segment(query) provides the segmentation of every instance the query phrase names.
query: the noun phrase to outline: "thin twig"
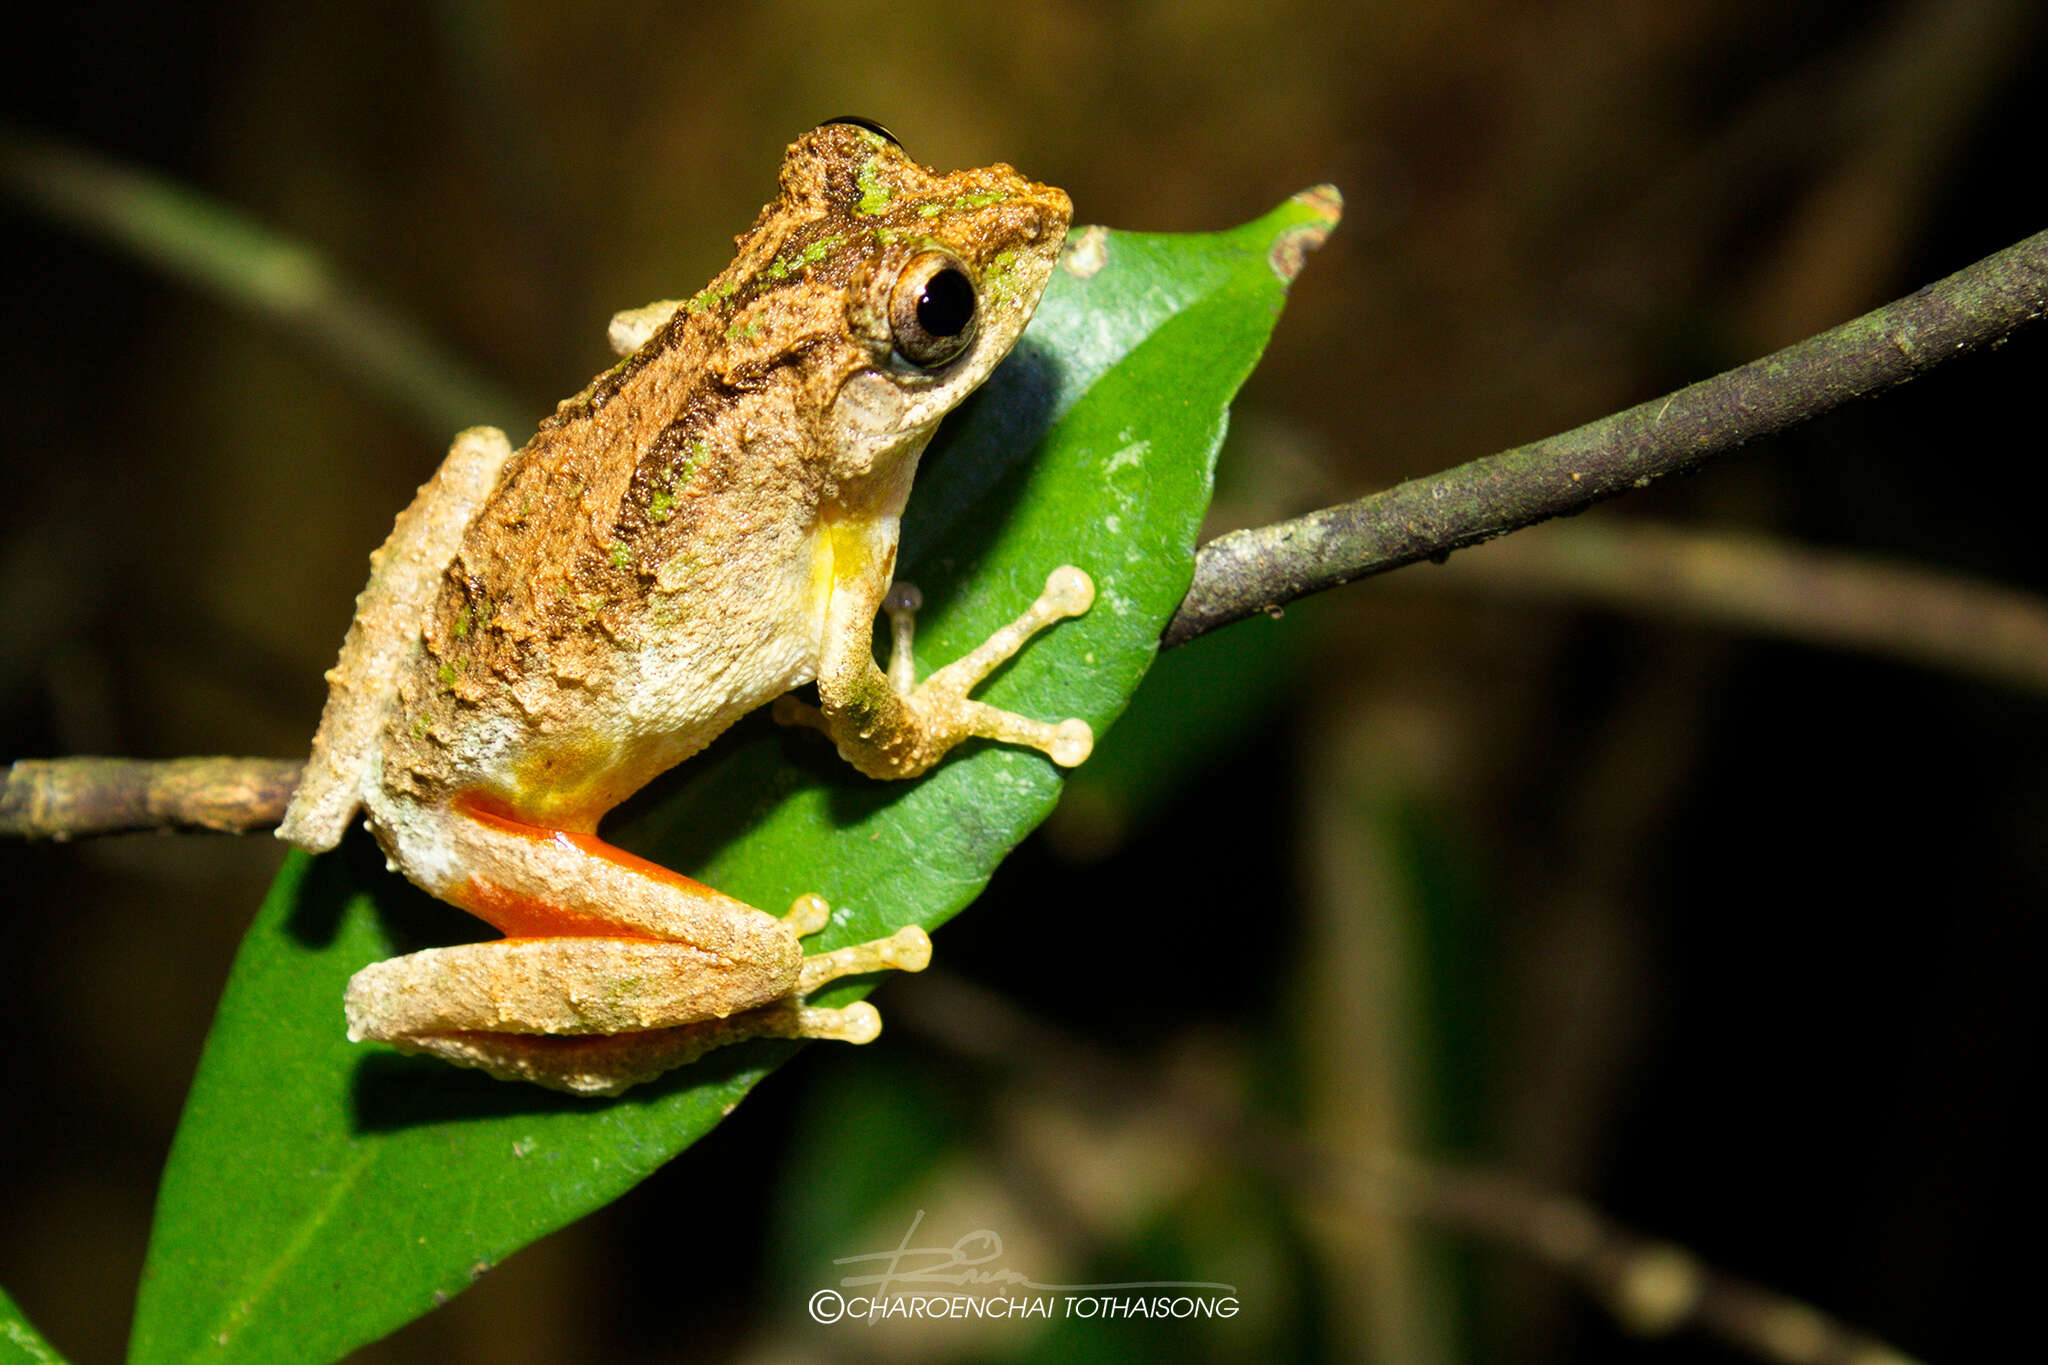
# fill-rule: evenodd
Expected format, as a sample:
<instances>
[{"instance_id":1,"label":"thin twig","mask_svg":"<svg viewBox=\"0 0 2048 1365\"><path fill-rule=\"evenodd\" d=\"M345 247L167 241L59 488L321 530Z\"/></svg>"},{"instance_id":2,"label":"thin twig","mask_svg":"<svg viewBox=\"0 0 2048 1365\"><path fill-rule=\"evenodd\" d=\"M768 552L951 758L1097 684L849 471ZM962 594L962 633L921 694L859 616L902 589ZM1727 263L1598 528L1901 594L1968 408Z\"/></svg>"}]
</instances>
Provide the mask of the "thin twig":
<instances>
[{"instance_id":1,"label":"thin twig","mask_svg":"<svg viewBox=\"0 0 2048 1365\"><path fill-rule=\"evenodd\" d=\"M1201 548L1190 592L1162 636L1167 647L1326 588L1448 553L1643 486L1922 375L1936 366L2000 341L2048 312L2048 232L2042 232L1885 307L1756 361L1580 428L1282 523L1227 534Z\"/></svg>"},{"instance_id":2,"label":"thin twig","mask_svg":"<svg viewBox=\"0 0 2048 1365\"><path fill-rule=\"evenodd\" d=\"M277 824L304 767L301 760L208 757L155 761L84 757L16 761L9 768L0 791L0 835L54 839L145 830L243 833Z\"/></svg>"},{"instance_id":3,"label":"thin twig","mask_svg":"<svg viewBox=\"0 0 2048 1365\"><path fill-rule=\"evenodd\" d=\"M302 336L438 437L487 421L515 430L524 405L443 348L411 320L373 301L362 287L304 244L275 233L229 206L166 179L57 143L0 127L0 185L50 218L117 247L246 311L269 319Z\"/></svg>"},{"instance_id":4,"label":"thin twig","mask_svg":"<svg viewBox=\"0 0 2048 1365\"><path fill-rule=\"evenodd\" d=\"M1171 1116L1176 1130L1322 1205L1335 1197L1384 1216L1412 1218L1519 1250L1578 1283L1606 1305L1629 1330L1654 1337L1692 1328L1774 1365L1913 1365L1910 1357L1798 1300L1719 1270L1675 1244L1633 1232L1579 1200L1544 1190L1504 1173L1436 1164L1398 1153L1342 1153L1180 1085L1159 1081L1156 1069L1137 1065L1061 1032L997 996L941 971L930 971L891 985L891 1020L935 1045L985 1065L1020 1069L1055 1093L1126 1107L1143 1100Z\"/></svg>"},{"instance_id":5,"label":"thin twig","mask_svg":"<svg viewBox=\"0 0 2048 1365\"><path fill-rule=\"evenodd\" d=\"M1613 519L1600 524L1576 523L1502 540L1437 571L1401 577L1404 586L1481 588L1492 592L1545 596L1691 620L1715 621L1797 641L1856 649L2048 692L2048 602L2015 588L1882 557L1807 548L1758 534L1701 531L1628 519Z\"/></svg>"}]
</instances>

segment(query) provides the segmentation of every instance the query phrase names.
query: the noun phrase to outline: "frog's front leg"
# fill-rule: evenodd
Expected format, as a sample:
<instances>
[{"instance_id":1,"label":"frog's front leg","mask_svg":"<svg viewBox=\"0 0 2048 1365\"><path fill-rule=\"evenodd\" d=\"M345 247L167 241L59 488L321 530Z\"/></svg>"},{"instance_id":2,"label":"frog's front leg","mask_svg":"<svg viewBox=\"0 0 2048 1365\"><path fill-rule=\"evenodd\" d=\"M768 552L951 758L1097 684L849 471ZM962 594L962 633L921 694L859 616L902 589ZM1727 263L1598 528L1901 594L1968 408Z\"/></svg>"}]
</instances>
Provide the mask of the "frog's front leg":
<instances>
[{"instance_id":1,"label":"frog's front leg","mask_svg":"<svg viewBox=\"0 0 2048 1365\"><path fill-rule=\"evenodd\" d=\"M821 709L785 697L777 702L774 716L783 723L808 725L828 733L845 759L870 777L908 778L926 771L959 742L975 736L1038 748L1062 766L1076 766L1092 752L1093 734L1086 722L1071 718L1051 724L972 700L966 694L1039 632L1057 621L1082 614L1093 604L1094 586L1086 572L1068 564L1052 571L1040 596L1017 618L994 633L979 647L916 684L911 650L914 618L922 599L915 586L896 583L881 604L891 623L891 657L886 673L875 662L872 650L873 601L841 584L835 591L818 676Z\"/></svg>"},{"instance_id":2,"label":"frog's front leg","mask_svg":"<svg viewBox=\"0 0 2048 1365\"><path fill-rule=\"evenodd\" d=\"M387 832L399 844L432 838L438 858L408 866L460 867L468 874L427 888L503 930L506 940L426 950L365 967L351 979L345 1003L351 1039L377 1039L513 1078L580 1094L613 1094L728 1043L763 1036L869 1041L880 1031L879 1015L864 1002L836 1010L805 1006L802 997L836 977L888 969L919 970L929 962L929 939L913 926L887 939L806 957L798 941L828 924L830 909L817 895L800 896L788 915L778 918L586 835L530 825L459 802L447 811L402 813Z\"/></svg>"},{"instance_id":3,"label":"frog's front leg","mask_svg":"<svg viewBox=\"0 0 2048 1365\"><path fill-rule=\"evenodd\" d=\"M620 356L629 356L638 350L684 306L686 300L659 300L637 308L622 310L613 315L608 326L607 340L614 353Z\"/></svg>"}]
</instances>

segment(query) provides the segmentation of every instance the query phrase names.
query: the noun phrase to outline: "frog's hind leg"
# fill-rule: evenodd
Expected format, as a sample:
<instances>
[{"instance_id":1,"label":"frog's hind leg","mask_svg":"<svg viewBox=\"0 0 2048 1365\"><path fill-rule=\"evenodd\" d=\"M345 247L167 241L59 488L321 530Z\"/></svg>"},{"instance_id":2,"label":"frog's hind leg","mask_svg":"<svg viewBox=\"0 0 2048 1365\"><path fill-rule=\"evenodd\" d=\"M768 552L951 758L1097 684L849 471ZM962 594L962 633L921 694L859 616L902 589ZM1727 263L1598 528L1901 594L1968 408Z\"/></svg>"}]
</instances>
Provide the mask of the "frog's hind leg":
<instances>
[{"instance_id":1,"label":"frog's hind leg","mask_svg":"<svg viewBox=\"0 0 2048 1365\"><path fill-rule=\"evenodd\" d=\"M772 1004L725 1017L664 1028L605 1034L557 1036L464 1029L423 1030L389 1038L400 1050L429 1054L506 1079L522 1080L581 1096L613 1096L726 1045L758 1037L824 1039L860 1044L872 1041L881 1033L880 1012L863 1000L838 1009L804 1005L798 997L840 977L889 970L921 971L930 962L931 946L924 929L909 925L889 937L804 957L796 993ZM829 905L817 895L801 896L782 920L798 937L816 933L829 923ZM500 945L469 945L486 949Z\"/></svg>"},{"instance_id":2,"label":"frog's hind leg","mask_svg":"<svg viewBox=\"0 0 2048 1365\"><path fill-rule=\"evenodd\" d=\"M753 1037L817 1037L864 1043L880 1033L879 1015L864 1003L833 1010L804 1005L802 995L842 975L888 969L918 970L929 960L929 940L914 926L884 940L805 957L799 939L826 927L831 911L818 896L801 896L786 916L774 916L607 844L593 835L542 828L459 800L438 814L387 807L379 833L429 890L482 917L508 935L504 940L429 949L365 967L350 982L346 1003L350 1034L578 1094L613 1094L725 1044Z\"/></svg>"}]
</instances>

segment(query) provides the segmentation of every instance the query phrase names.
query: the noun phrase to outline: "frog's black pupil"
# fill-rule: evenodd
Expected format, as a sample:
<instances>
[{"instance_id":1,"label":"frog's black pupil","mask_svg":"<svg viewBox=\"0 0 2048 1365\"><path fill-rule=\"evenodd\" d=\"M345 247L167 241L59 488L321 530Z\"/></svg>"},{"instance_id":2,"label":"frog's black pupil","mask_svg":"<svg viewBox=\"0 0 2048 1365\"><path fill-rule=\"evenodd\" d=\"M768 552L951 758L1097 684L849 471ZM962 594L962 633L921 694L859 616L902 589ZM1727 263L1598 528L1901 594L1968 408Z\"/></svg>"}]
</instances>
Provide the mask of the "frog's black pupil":
<instances>
[{"instance_id":1,"label":"frog's black pupil","mask_svg":"<svg viewBox=\"0 0 2048 1365\"><path fill-rule=\"evenodd\" d=\"M960 335L973 320L975 304L973 288L962 271L949 267L936 272L925 284L918 297L916 313L919 326L929 335L935 337L951 337Z\"/></svg>"}]
</instances>

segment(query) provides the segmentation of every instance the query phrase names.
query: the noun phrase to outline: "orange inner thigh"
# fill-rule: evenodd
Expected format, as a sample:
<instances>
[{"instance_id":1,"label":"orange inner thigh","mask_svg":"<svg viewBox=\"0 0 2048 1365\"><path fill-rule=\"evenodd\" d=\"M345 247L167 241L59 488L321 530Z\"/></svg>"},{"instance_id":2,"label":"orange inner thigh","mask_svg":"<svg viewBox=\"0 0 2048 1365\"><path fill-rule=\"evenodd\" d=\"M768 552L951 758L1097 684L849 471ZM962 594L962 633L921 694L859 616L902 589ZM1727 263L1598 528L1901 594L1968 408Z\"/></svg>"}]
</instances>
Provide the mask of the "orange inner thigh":
<instances>
[{"instance_id":1,"label":"orange inner thigh","mask_svg":"<svg viewBox=\"0 0 2048 1365\"><path fill-rule=\"evenodd\" d=\"M649 935L631 930L599 914L566 906L552 899L517 890L482 877L470 877L450 891L447 899L512 938L593 937L655 940ZM454 803L460 813L497 832L510 837L573 847L585 856L630 873L663 882L685 892L709 897L716 894L699 882L613 846L594 835L553 829L526 823L492 808L476 796L463 796Z\"/></svg>"}]
</instances>

